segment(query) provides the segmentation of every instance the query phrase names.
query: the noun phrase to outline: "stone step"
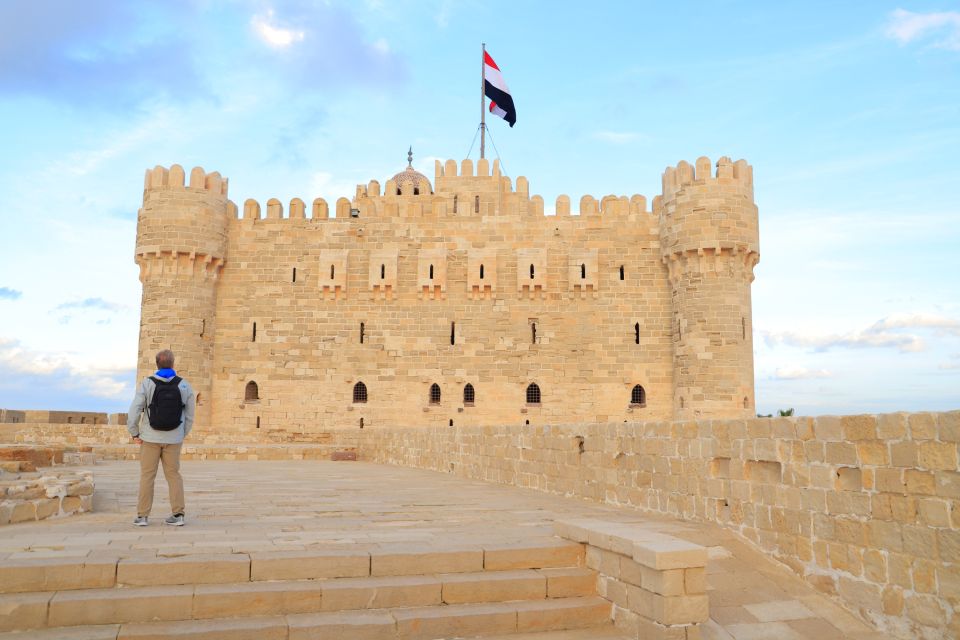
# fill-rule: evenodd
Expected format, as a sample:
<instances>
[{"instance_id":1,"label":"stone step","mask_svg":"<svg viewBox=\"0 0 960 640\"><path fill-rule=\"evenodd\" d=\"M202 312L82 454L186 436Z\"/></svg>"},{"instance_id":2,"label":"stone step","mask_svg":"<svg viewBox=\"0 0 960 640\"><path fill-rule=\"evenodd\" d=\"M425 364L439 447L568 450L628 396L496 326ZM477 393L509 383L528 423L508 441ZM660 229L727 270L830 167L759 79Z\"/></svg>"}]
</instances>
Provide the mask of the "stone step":
<instances>
[{"instance_id":1,"label":"stone step","mask_svg":"<svg viewBox=\"0 0 960 640\"><path fill-rule=\"evenodd\" d=\"M558 569L554 568L408 576L341 578L321 580L269 581L158 586L135 586L0 595L0 610L7 613L0 621L0 631L130 623L162 620L173 621L378 609L441 606L492 602L557 600L596 595L596 573L586 568Z\"/></svg>"},{"instance_id":2,"label":"stone step","mask_svg":"<svg viewBox=\"0 0 960 640\"><path fill-rule=\"evenodd\" d=\"M511 635L574 629L598 629L597 635L581 637L616 637L610 630L611 604L596 596L473 604L442 605L408 608L395 608L199 620L129 622L107 625L83 626L65 626L35 631L0 633L0 640L104 640L108 639L125 640L366 640L424 640Z\"/></svg>"},{"instance_id":3,"label":"stone step","mask_svg":"<svg viewBox=\"0 0 960 640\"><path fill-rule=\"evenodd\" d=\"M499 544L463 548L429 549L400 545L359 552L330 550L219 554L197 554L174 557L124 558L51 558L0 560L0 593L42 592L107 588L117 586L155 586L290 580L417 575L447 573L576 567L584 565L584 545L558 540L529 544Z\"/></svg>"}]
</instances>

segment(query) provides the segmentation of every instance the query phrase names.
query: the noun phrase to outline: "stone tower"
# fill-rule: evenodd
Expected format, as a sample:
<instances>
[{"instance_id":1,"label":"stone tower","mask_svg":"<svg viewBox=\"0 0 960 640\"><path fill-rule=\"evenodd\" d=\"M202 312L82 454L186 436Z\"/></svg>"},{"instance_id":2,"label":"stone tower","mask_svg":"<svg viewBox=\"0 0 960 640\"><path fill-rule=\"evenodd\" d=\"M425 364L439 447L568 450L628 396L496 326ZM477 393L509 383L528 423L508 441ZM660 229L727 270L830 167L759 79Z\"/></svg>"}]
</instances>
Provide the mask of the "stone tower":
<instances>
[{"instance_id":1,"label":"stone tower","mask_svg":"<svg viewBox=\"0 0 960 640\"><path fill-rule=\"evenodd\" d=\"M659 208L661 257L667 267L672 301L672 324L674 392L674 416L681 420L702 417L743 417L755 415L753 368L751 292L754 266L759 262L758 213L753 196L752 168L743 159L734 163L727 157L719 158L714 175L709 158L700 157L694 167L684 161L666 169L662 177L663 193Z\"/></svg>"},{"instance_id":2,"label":"stone tower","mask_svg":"<svg viewBox=\"0 0 960 640\"><path fill-rule=\"evenodd\" d=\"M160 349L171 348L176 355L176 370L192 384L198 399L196 423L205 426L210 424L212 397L212 372L217 286L225 258L229 221L236 216L235 206L227 200L227 181L217 173L206 174L202 168L193 168L186 187L184 169L176 164L168 169L159 166L146 172L142 207L138 213L135 261L139 266L142 285L141 320L139 338L138 380L156 370L154 356Z\"/></svg>"}]
</instances>

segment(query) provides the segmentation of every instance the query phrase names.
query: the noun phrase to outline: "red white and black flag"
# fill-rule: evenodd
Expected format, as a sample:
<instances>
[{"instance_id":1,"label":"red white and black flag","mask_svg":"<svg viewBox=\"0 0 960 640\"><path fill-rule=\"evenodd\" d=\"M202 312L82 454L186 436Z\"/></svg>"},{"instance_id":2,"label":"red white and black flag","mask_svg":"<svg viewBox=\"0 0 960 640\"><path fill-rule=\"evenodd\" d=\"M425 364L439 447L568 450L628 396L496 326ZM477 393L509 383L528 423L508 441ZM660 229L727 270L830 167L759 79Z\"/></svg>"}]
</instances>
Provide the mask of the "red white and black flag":
<instances>
[{"instance_id":1,"label":"red white and black flag","mask_svg":"<svg viewBox=\"0 0 960 640\"><path fill-rule=\"evenodd\" d=\"M512 128L516 122L516 113L512 97L498 67L490 55L484 51L484 92L486 97L490 99L489 111L507 121Z\"/></svg>"}]
</instances>

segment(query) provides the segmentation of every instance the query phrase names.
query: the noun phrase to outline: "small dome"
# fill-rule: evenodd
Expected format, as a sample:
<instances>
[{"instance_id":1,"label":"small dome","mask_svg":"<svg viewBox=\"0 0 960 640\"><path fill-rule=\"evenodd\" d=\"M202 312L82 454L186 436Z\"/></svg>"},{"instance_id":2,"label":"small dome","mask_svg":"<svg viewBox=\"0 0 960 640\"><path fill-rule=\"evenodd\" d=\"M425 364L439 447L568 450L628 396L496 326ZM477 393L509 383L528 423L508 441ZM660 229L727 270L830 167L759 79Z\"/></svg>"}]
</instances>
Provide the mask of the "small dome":
<instances>
[{"instance_id":1,"label":"small dome","mask_svg":"<svg viewBox=\"0 0 960 640\"><path fill-rule=\"evenodd\" d=\"M413 169L412 164L412 146L408 153L408 167L404 170L394 175L391 179L396 183L397 195L402 193L406 195L421 195L433 193L431 184L427 177Z\"/></svg>"}]
</instances>

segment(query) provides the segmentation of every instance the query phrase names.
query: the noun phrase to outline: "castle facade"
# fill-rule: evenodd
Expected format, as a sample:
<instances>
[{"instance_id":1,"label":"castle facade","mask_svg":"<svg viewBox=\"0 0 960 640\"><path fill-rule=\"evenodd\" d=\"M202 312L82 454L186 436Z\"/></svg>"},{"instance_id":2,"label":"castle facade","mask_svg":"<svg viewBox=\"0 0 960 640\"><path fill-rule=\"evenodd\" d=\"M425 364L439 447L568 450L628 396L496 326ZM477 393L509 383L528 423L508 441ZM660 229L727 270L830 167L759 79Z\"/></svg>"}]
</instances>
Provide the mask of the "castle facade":
<instances>
[{"instance_id":1,"label":"castle facade","mask_svg":"<svg viewBox=\"0 0 960 640\"><path fill-rule=\"evenodd\" d=\"M714 165L706 158L665 169L661 192L649 205L643 196L582 197L575 216L568 196L556 199L556 215L545 216L542 197L529 194L528 179L503 177L496 161L437 162L433 182L409 166L381 186L377 181L358 186L354 199L339 198L332 218L326 202L318 197L309 207L299 198L289 203L287 216L280 201L245 201L242 212L228 198L227 179L195 167L188 177L180 166L147 170L135 252L143 289L137 376L151 375L156 351L170 347L177 355L177 369L198 391L197 424L208 439L252 438L279 442L310 441L335 428L520 424L752 417L755 411L750 287L759 257L758 220L750 165L723 157Z\"/></svg>"}]
</instances>

